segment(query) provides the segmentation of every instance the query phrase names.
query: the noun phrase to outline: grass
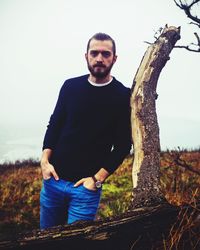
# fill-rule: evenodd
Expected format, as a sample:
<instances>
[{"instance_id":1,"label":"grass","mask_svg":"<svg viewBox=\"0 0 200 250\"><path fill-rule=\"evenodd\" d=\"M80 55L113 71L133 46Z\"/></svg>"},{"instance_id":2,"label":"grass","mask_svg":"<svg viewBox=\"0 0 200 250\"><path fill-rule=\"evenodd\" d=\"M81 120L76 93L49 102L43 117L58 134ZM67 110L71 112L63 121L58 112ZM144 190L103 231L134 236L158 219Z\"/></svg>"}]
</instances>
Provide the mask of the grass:
<instances>
[{"instance_id":1,"label":"grass","mask_svg":"<svg viewBox=\"0 0 200 250\"><path fill-rule=\"evenodd\" d=\"M132 182L131 173L133 160L131 156L130 156L125 159L123 163L114 173L114 174L109 177L103 185L102 196L99 209L97 216L97 218L102 219L113 216L119 215L126 212L129 209L131 201L132 195Z\"/></svg>"},{"instance_id":2,"label":"grass","mask_svg":"<svg viewBox=\"0 0 200 250\"><path fill-rule=\"evenodd\" d=\"M162 190L166 198L171 204L179 206L185 204L195 204L196 200L200 198L200 151L198 150L193 151L189 151L183 150L185 151L166 151L161 154L161 182Z\"/></svg>"},{"instance_id":3,"label":"grass","mask_svg":"<svg viewBox=\"0 0 200 250\"><path fill-rule=\"evenodd\" d=\"M41 171L38 162L31 159L26 161L18 161L14 164L10 163L6 163L0 166L0 230L0 240L2 240L8 235L29 230L35 229L39 227L39 195L42 182ZM181 151L167 151L161 153L161 180L162 191L169 202L174 205L181 206L188 203L193 209L193 213L199 212L195 205L200 196L200 176L197 171L200 171L200 150L187 151L186 149ZM126 212L129 208L131 204L132 194L132 182L131 175L133 160L133 156L128 156L120 167L108 178L103 186L103 192L97 217L97 219L102 219L113 216L119 215ZM194 247L199 244L195 231L196 229L192 217L182 211L177 221L172 228L167 238L163 239L162 248L159 249L185 249L177 246L183 247L183 235L188 234L191 240L191 249L198 249ZM177 158L179 161L177 165Z\"/></svg>"},{"instance_id":4,"label":"grass","mask_svg":"<svg viewBox=\"0 0 200 250\"><path fill-rule=\"evenodd\" d=\"M170 250L177 249L189 249L193 250L195 249L199 249L200 244L199 231L199 226L197 225L198 221L196 221L197 215L200 211L197 207L193 206L193 207L192 211L189 207L185 209L181 209L178 215L177 220L171 228L171 229L168 236L164 239L163 240L164 249ZM188 210L190 209L191 211Z\"/></svg>"},{"instance_id":5,"label":"grass","mask_svg":"<svg viewBox=\"0 0 200 250\"><path fill-rule=\"evenodd\" d=\"M4 171L1 175L0 180L0 195L1 199L0 206L0 229L4 232L11 230L12 233L19 232L23 230L38 228L39 224L39 194L41 186L41 172L39 167L30 167L32 166L24 168L18 168Z\"/></svg>"}]
</instances>

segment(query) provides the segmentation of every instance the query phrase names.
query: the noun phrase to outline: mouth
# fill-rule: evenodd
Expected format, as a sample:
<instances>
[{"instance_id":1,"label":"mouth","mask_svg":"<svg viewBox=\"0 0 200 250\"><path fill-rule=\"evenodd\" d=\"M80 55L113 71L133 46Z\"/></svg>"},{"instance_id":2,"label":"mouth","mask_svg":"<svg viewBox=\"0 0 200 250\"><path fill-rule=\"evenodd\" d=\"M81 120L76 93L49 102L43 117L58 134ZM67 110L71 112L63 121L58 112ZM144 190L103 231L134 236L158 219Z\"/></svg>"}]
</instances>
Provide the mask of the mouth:
<instances>
[{"instance_id":1,"label":"mouth","mask_svg":"<svg viewBox=\"0 0 200 250\"><path fill-rule=\"evenodd\" d=\"M97 67L101 68L105 68L105 66L101 64L102 65L97 64L93 66L96 68Z\"/></svg>"}]
</instances>

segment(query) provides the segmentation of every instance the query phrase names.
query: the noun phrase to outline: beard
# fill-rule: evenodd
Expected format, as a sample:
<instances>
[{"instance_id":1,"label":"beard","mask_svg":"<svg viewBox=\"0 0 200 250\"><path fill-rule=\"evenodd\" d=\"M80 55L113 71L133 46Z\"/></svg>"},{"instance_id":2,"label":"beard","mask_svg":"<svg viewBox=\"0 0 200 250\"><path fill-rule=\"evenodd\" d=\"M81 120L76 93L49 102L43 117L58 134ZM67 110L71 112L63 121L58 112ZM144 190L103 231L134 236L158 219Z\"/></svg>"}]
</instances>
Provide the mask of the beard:
<instances>
[{"instance_id":1,"label":"beard","mask_svg":"<svg viewBox=\"0 0 200 250\"><path fill-rule=\"evenodd\" d=\"M97 64L93 66L90 65L88 61L87 62L88 70L90 71L91 75L99 79L105 78L105 77L109 75L114 63L111 63L111 65L107 67L106 66L101 64Z\"/></svg>"}]
</instances>

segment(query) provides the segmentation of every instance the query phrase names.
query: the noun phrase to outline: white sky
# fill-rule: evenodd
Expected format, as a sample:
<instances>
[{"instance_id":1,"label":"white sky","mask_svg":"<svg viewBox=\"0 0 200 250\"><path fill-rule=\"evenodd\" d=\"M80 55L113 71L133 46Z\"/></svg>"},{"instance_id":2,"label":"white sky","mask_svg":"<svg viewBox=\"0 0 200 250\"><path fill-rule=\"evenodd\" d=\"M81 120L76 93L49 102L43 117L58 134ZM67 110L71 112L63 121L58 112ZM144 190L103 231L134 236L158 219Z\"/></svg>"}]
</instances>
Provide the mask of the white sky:
<instances>
[{"instance_id":1,"label":"white sky","mask_svg":"<svg viewBox=\"0 0 200 250\"><path fill-rule=\"evenodd\" d=\"M188 25L190 21L172 0L137 1L133 0L103 0L99 1L87 0L0 0L0 29L1 33L0 46L0 107L0 126L11 126L14 132L23 135L23 129L37 128L38 135L43 139L45 129L54 106L61 86L67 78L88 73L84 55L88 39L96 32L104 32L109 34L115 39L117 47L118 61L113 67L112 74L127 86L131 87L134 76L144 53L148 45L143 41L153 41L154 32L166 24L182 27L181 34L182 38L179 44L187 44L194 41L193 34L195 27ZM185 148L195 148L200 146L200 117L199 113L200 103L199 92L200 94L199 53L186 52L186 50L174 49L171 55L171 59L164 68L159 79L157 91L159 96L157 103L157 112L159 121L161 144L162 148L175 148L179 146Z\"/></svg>"}]
</instances>

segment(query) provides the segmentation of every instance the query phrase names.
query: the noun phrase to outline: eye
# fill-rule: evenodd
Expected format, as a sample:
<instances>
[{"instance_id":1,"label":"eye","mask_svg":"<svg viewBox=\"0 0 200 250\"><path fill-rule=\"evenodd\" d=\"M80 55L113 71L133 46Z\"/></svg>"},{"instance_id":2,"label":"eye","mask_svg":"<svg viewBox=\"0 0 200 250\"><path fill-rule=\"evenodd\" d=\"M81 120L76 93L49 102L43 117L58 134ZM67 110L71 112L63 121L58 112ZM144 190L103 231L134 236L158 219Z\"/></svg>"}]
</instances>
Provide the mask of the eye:
<instances>
[{"instance_id":1,"label":"eye","mask_svg":"<svg viewBox=\"0 0 200 250\"><path fill-rule=\"evenodd\" d=\"M102 54L103 57L106 58L110 57L111 56L111 52L109 51L103 51Z\"/></svg>"},{"instance_id":2,"label":"eye","mask_svg":"<svg viewBox=\"0 0 200 250\"><path fill-rule=\"evenodd\" d=\"M92 50L91 52L90 50L90 54L92 57L96 57L99 53L98 51Z\"/></svg>"}]
</instances>

